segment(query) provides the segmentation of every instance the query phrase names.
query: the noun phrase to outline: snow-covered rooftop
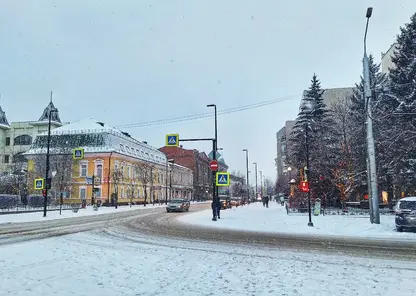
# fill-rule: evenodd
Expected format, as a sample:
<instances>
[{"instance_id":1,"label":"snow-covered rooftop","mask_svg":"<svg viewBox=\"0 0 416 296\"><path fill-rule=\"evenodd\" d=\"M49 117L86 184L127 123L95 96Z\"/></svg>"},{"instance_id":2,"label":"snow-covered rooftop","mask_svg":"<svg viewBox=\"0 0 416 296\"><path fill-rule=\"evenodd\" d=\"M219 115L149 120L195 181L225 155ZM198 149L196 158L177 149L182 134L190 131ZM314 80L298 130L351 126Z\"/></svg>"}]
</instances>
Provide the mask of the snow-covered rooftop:
<instances>
[{"instance_id":1,"label":"snow-covered rooftop","mask_svg":"<svg viewBox=\"0 0 416 296\"><path fill-rule=\"evenodd\" d=\"M103 153L114 152L142 160L156 163L165 164L167 160L166 155L157 149L132 137L127 133L116 128L95 120L91 118L87 118L62 126L51 131L51 151L62 149L83 148L85 153ZM47 139L47 133L42 133L36 137L30 149L26 154L29 155L46 153Z\"/></svg>"}]
</instances>

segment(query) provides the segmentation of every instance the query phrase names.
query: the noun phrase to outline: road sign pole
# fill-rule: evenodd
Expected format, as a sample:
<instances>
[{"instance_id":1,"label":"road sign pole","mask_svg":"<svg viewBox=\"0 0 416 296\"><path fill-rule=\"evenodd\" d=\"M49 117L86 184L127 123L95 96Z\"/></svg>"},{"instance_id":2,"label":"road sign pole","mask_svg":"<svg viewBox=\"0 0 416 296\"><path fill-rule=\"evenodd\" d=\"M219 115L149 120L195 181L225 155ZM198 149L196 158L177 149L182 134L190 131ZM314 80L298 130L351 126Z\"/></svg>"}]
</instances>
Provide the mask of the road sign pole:
<instances>
[{"instance_id":1,"label":"road sign pole","mask_svg":"<svg viewBox=\"0 0 416 296\"><path fill-rule=\"evenodd\" d=\"M216 221L217 219L217 212L215 209L215 208L217 205L216 195L217 191L216 180L216 175L217 171L213 171L212 173L213 181L213 190L212 195L213 211L213 219L211 220ZM213 160L216 160L216 139L215 139L212 141L213 145Z\"/></svg>"},{"instance_id":2,"label":"road sign pole","mask_svg":"<svg viewBox=\"0 0 416 296\"><path fill-rule=\"evenodd\" d=\"M94 206L94 201L95 203L94 199L95 195L94 189L95 183L95 177L93 173L92 178L92 192L91 201L91 205Z\"/></svg>"}]
</instances>

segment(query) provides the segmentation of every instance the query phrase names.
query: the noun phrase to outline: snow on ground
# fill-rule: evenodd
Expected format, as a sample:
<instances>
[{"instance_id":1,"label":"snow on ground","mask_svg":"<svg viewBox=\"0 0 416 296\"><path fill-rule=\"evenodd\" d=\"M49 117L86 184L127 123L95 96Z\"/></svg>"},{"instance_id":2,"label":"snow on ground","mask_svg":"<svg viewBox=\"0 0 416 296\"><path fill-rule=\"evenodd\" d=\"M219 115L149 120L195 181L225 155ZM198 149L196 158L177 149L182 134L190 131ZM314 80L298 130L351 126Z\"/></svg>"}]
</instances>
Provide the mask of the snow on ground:
<instances>
[{"instance_id":1,"label":"snow on ground","mask_svg":"<svg viewBox=\"0 0 416 296\"><path fill-rule=\"evenodd\" d=\"M212 217L212 210L207 210L178 217L178 220L185 223L210 227L255 231L301 234L341 236L346 237L362 237L387 240L416 240L416 233L409 232L405 233L399 233L395 231L395 219L394 215L381 215L381 224L370 224L368 216L352 215L328 215L312 216L312 220L314 227L307 226L308 220L308 214L291 214L287 215L285 208L279 204L281 203L271 202L268 208L263 207L262 203L253 203L247 206L239 207L221 211L221 219L215 222L211 221Z\"/></svg>"},{"instance_id":2,"label":"snow on ground","mask_svg":"<svg viewBox=\"0 0 416 296\"><path fill-rule=\"evenodd\" d=\"M281 296L305 295L333 296L372 295L388 296L392 295L409 296L416 296L416 270L413 262L404 262L390 260L349 258L341 256L327 256L320 254L282 251L277 249L261 248L253 248L241 246L182 241L133 236L122 238L101 232L86 232L71 235L10 245L0 246L1 259L0 295L17 296L89 296L140 295L201 296L210 295L260 296L264 295Z\"/></svg>"},{"instance_id":3,"label":"snow on ground","mask_svg":"<svg viewBox=\"0 0 416 296\"><path fill-rule=\"evenodd\" d=\"M72 210L63 210L61 216L58 211L48 211L46 217L43 217L43 212L24 213L14 214L4 214L0 215L0 225L4 223L12 223L29 222L60 219L77 217L84 216L90 216L94 215L107 214L117 212L137 210L141 210L152 209L160 207L165 207L164 203L161 205L157 204L153 206L152 204L148 204L145 208L143 205L125 206L120 206L116 209L113 207L99 207L98 211L94 211L93 207L89 206L85 209L81 209L76 213L72 212Z\"/></svg>"}]
</instances>

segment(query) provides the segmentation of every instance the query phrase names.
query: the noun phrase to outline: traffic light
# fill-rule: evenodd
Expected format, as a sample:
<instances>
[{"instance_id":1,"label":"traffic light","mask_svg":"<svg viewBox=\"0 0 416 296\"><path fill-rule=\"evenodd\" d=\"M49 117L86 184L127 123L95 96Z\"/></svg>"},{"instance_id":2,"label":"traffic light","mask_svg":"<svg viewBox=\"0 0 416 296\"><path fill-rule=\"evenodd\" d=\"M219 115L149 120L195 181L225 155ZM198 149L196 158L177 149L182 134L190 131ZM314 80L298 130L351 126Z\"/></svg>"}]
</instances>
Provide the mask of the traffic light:
<instances>
[{"instance_id":1,"label":"traffic light","mask_svg":"<svg viewBox=\"0 0 416 296\"><path fill-rule=\"evenodd\" d=\"M43 189L42 192L43 197L46 197L47 195L47 190L45 189Z\"/></svg>"},{"instance_id":2,"label":"traffic light","mask_svg":"<svg viewBox=\"0 0 416 296\"><path fill-rule=\"evenodd\" d=\"M309 170L307 166L305 166L304 169L304 181L308 181L309 174Z\"/></svg>"},{"instance_id":3,"label":"traffic light","mask_svg":"<svg viewBox=\"0 0 416 296\"><path fill-rule=\"evenodd\" d=\"M300 184L300 190L303 192L309 192L309 183L306 181L301 181Z\"/></svg>"}]
</instances>

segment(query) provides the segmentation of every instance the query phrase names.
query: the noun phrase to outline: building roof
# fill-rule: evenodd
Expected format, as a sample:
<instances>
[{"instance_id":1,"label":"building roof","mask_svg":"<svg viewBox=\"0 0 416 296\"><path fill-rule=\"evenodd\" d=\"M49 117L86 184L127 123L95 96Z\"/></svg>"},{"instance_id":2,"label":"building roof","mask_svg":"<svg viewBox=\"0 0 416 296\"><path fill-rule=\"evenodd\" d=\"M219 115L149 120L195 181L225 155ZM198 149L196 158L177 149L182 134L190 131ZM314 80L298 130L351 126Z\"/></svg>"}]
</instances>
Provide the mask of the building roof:
<instances>
[{"instance_id":1,"label":"building roof","mask_svg":"<svg viewBox=\"0 0 416 296\"><path fill-rule=\"evenodd\" d=\"M62 126L51 131L51 149L60 150L79 148L83 148L85 153L99 153L114 152L134 158L142 160L161 164L165 164L167 160L166 155L155 148L132 137L131 135L116 128L95 120L91 118L87 118ZM36 137L30 149L26 154L29 155L46 153L47 141L47 133L42 133Z\"/></svg>"},{"instance_id":2,"label":"building roof","mask_svg":"<svg viewBox=\"0 0 416 296\"><path fill-rule=\"evenodd\" d=\"M51 114L51 122L62 124L59 116L59 112L57 108L54 105L52 101L50 101L50 102L44 110L41 116L38 121L39 122L48 122L49 120L49 114Z\"/></svg>"}]
</instances>

